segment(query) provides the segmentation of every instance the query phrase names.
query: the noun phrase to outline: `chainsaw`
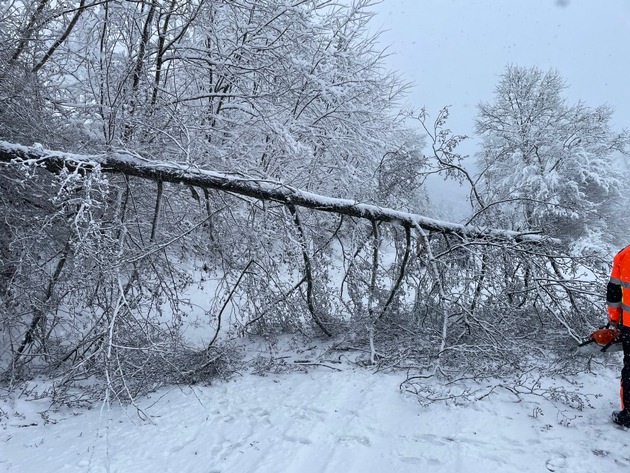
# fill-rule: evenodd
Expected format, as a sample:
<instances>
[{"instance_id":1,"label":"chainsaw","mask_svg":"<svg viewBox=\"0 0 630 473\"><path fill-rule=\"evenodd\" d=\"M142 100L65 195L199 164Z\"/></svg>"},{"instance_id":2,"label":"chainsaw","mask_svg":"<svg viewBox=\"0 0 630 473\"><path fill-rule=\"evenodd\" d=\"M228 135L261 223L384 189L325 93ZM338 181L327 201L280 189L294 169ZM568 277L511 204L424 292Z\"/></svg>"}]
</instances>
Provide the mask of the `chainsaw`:
<instances>
[{"instance_id":1,"label":"chainsaw","mask_svg":"<svg viewBox=\"0 0 630 473\"><path fill-rule=\"evenodd\" d=\"M597 351L606 352L621 351L622 347L621 339L619 330L615 328L611 328L607 325L596 330L587 337L582 340L578 345L581 351L591 351L592 347Z\"/></svg>"}]
</instances>

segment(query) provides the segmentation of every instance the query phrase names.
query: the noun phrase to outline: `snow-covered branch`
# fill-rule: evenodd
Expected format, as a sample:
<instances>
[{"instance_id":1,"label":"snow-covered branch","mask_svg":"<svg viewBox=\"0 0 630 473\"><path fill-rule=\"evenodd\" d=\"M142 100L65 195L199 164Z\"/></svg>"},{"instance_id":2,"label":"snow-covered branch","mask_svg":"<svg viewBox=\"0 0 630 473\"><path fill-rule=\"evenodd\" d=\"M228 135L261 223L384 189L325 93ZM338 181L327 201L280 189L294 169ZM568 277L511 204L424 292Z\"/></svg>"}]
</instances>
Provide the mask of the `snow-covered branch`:
<instances>
[{"instance_id":1,"label":"snow-covered branch","mask_svg":"<svg viewBox=\"0 0 630 473\"><path fill-rule=\"evenodd\" d=\"M518 242L558 242L540 235L485 227L467 226L450 222L442 221L415 214L346 199L334 198L310 192L276 181L228 174L202 169L192 164L153 161L128 152L111 152L93 155L82 155L45 149L40 146L28 147L0 141L0 162L6 163L39 165L55 173L64 167L71 168L81 167L86 170L99 166L102 172L116 173L148 179L228 192L235 194L359 218L396 224L408 227L421 228L427 231L456 235L465 238L499 240L512 240Z\"/></svg>"}]
</instances>

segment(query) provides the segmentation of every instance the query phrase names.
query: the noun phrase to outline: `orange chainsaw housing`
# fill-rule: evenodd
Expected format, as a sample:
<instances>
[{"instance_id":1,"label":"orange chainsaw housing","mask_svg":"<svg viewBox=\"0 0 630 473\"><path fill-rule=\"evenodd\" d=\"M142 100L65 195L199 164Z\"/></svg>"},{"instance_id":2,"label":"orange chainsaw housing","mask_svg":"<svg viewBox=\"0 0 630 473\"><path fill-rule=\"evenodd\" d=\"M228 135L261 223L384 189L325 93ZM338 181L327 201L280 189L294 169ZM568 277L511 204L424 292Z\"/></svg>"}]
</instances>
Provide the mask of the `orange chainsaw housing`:
<instances>
[{"instance_id":1,"label":"orange chainsaw housing","mask_svg":"<svg viewBox=\"0 0 630 473\"><path fill-rule=\"evenodd\" d=\"M616 338L620 335L620 331L616 329L608 328L602 328L593 332L591 335L592 340L599 345L605 346L612 342Z\"/></svg>"}]
</instances>

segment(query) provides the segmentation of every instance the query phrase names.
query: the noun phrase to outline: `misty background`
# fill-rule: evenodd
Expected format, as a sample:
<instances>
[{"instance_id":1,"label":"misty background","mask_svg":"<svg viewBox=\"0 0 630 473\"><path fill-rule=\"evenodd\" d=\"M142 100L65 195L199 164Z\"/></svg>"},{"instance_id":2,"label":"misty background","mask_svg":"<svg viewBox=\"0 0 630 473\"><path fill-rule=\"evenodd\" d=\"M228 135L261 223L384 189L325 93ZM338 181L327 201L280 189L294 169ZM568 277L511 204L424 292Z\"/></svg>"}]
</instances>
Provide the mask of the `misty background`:
<instances>
[{"instance_id":1,"label":"misty background","mask_svg":"<svg viewBox=\"0 0 630 473\"><path fill-rule=\"evenodd\" d=\"M615 108L611 123L617 129L630 128L630 94L627 87L630 74L627 46L630 42L630 3L624 0L605 0L601 2L562 0L513 0L507 1L485 0L384 0L373 7L377 14L371 23L375 31L381 30L381 43L389 47L386 62L412 84L408 97L409 106L417 108L424 107L433 118L443 106L450 106L449 127L454 133L470 136L461 145L460 151L471 156L480 150L475 135L474 123L479 102L490 102L500 76L508 64L529 67L535 66L543 70L555 69L568 84L564 94L570 103L581 101L592 107L606 104ZM462 207L469 191L454 183L445 186L440 178L428 180L430 194L433 200L443 206L446 213L460 219L470 209ZM469 169L475 169L471 158L465 162Z\"/></svg>"}]
</instances>

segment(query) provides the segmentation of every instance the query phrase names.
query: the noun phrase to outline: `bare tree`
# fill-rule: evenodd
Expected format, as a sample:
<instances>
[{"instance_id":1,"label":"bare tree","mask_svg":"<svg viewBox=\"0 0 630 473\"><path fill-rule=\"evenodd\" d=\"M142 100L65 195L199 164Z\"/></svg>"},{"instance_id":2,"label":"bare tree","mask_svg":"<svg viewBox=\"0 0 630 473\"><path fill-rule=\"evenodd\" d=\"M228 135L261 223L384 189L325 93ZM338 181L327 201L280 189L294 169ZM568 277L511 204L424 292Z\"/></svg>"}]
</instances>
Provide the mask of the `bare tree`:
<instances>
[{"instance_id":1,"label":"bare tree","mask_svg":"<svg viewBox=\"0 0 630 473\"><path fill-rule=\"evenodd\" d=\"M562 95L566 85L557 72L509 66L496 89L495 103L480 105L477 129L483 139L483 148L478 160L486 207L475 216L476 221L500 220L506 228L539 228L548 234L564 238L575 245L576 251L591 251L599 247L614 244L617 225L607 225L617 213L620 200L620 174L615 167L617 157L626 152L630 137L626 132L616 133L611 128L612 109L608 106L591 108L580 102L570 106Z\"/></svg>"}]
</instances>

